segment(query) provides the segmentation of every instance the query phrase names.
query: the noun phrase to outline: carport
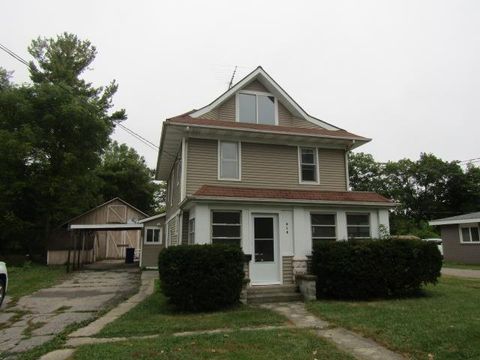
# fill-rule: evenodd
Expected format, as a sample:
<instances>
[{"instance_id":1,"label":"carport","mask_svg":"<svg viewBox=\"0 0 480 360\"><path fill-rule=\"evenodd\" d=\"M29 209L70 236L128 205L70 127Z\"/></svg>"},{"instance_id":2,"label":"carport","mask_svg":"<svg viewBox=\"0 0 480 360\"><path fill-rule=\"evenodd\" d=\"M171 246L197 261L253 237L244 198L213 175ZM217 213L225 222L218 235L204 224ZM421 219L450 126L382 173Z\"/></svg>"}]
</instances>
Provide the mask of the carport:
<instances>
[{"instance_id":1,"label":"carport","mask_svg":"<svg viewBox=\"0 0 480 360\"><path fill-rule=\"evenodd\" d=\"M95 238L95 232L108 232L115 231L113 232L132 230L142 231L144 226L140 223L133 223L117 224L108 223L104 224L75 224L69 225L68 229L70 234L70 242L71 246L68 250L68 256L66 264L67 266L67 271L79 269L86 263L91 263L90 259L86 259L86 252L95 248L95 243L90 240ZM123 247L127 248L129 244L117 244L116 247ZM137 256L139 258L140 249L134 249L138 251ZM133 264L134 257L136 256L132 256L131 261ZM95 253L92 257L95 258Z\"/></svg>"},{"instance_id":2,"label":"carport","mask_svg":"<svg viewBox=\"0 0 480 360\"><path fill-rule=\"evenodd\" d=\"M120 198L114 198L67 221L53 231L46 243L47 265L60 265L68 263L80 264L95 262L101 260L122 260L126 257L125 248L130 247L140 249L142 230L142 225L138 225L141 220L148 217L148 215ZM75 251L75 259L71 253Z\"/></svg>"}]
</instances>

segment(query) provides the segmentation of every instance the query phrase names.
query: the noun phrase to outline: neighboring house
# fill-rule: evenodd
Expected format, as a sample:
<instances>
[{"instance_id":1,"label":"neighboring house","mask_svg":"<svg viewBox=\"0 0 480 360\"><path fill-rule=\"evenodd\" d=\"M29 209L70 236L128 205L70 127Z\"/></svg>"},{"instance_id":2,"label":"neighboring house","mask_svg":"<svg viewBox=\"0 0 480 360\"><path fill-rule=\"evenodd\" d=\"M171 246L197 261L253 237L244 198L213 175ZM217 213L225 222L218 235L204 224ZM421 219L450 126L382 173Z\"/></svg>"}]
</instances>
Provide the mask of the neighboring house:
<instances>
[{"instance_id":1,"label":"neighboring house","mask_svg":"<svg viewBox=\"0 0 480 360\"><path fill-rule=\"evenodd\" d=\"M349 191L348 174L348 151L366 143L371 139L353 134L309 115L260 67L252 72L207 106L167 120L163 123L156 178L167 182L166 217L166 245L221 243L239 244L246 255L252 255L247 271L252 284L288 284L294 282L294 275L306 269L307 256L311 255L313 243L323 241L372 238L377 238L389 229L389 210L395 203L375 193Z\"/></svg>"},{"instance_id":2,"label":"neighboring house","mask_svg":"<svg viewBox=\"0 0 480 360\"><path fill-rule=\"evenodd\" d=\"M65 264L68 260L68 254L74 249L81 250L81 263L89 263L104 259L124 259L127 246L139 250L141 243L140 239L142 226L137 224L141 220L149 216L120 198L114 198L84 213L69 220L56 229L47 241L47 264L52 265ZM77 243L75 239L70 228L82 226L81 234L77 234Z\"/></svg>"},{"instance_id":3,"label":"neighboring house","mask_svg":"<svg viewBox=\"0 0 480 360\"><path fill-rule=\"evenodd\" d=\"M475 212L456 216L434 220L429 222L430 225L440 227L443 246L443 253L445 260L480 264L480 238L479 234L480 218L480 212Z\"/></svg>"},{"instance_id":4,"label":"neighboring house","mask_svg":"<svg viewBox=\"0 0 480 360\"><path fill-rule=\"evenodd\" d=\"M142 239L140 246L140 261L139 263L140 267L151 268L158 268L158 255L165 245L165 213L164 213L140 220L138 223L143 224Z\"/></svg>"}]
</instances>

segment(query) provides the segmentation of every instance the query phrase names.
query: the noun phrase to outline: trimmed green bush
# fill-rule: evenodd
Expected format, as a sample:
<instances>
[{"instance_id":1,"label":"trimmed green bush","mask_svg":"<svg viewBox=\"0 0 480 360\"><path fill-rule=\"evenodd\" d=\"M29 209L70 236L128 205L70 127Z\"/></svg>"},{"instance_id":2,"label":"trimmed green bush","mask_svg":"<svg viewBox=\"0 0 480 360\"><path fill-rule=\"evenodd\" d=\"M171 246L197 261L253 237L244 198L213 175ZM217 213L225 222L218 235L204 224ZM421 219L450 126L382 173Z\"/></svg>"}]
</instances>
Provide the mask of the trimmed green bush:
<instances>
[{"instance_id":1,"label":"trimmed green bush","mask_svg":"<svg viewBox=\"0 0 480 360\"><path fill-rule=\"evenodd\" d=\"M312 271L317 277L317 297L345 299L365 299L404 296L417 292L421 286L430 283L435 284L439 277L442 264L442 257L436 245L432 243L418 240L363 240L360 241L318 243L314 248L312 259Z\"/></svg>"},{"instance_id":2,"label":"trimmed green bush","mask_svg":"<svg viewBox=\"0 0 480 360\"><path fill-rule=\"evenodd\" d=\"M162 291L172 304L180 310L189 311L210 311L224 308L237 304L239 300L244 278L244 255L240 247L225 245L182 245L170 247L161 251L158 262Z\"/></svg>"}]
</instances>

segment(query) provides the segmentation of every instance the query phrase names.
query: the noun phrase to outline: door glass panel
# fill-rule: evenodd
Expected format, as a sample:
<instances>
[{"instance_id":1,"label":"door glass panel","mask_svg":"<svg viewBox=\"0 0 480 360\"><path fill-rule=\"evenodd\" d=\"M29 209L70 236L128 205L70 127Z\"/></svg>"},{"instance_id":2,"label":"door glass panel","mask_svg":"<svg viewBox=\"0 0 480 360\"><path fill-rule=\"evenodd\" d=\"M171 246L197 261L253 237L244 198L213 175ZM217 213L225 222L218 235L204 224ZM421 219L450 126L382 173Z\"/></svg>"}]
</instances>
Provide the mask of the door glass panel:
<instances>
[{"instance_id":1,"label":"door glass panel","mask_svg":"<svg viewBox=\"0 0 480 360\"><path fill-rule=\"evenodd\" d=\"M274 247L273 240L255 240L255 261L258 262L273 262L274 260Z\"/></svg>"},{"instance_id":2,"label":"door glass panel","mask_svg":"<svg viewBox=\"0 0 480 360\"><path fill-rule=\"evenodd\" d=\"M255 235L255 239L273 239L273 218L264 218L256 217L255 220L255 229L254 227Z\"/></svg>"},{"instance_id":3,"label":"door glass panel","mask_svg":"<svg viewBox=\"0 0 480 360\"><path fill-rule=\"evenodd\" d=\"M273 218L267 218L256 217L254 220L254 227L255 249L255 262L270 262L274 261L274 225Z\"/></svg>"}]
</instances>

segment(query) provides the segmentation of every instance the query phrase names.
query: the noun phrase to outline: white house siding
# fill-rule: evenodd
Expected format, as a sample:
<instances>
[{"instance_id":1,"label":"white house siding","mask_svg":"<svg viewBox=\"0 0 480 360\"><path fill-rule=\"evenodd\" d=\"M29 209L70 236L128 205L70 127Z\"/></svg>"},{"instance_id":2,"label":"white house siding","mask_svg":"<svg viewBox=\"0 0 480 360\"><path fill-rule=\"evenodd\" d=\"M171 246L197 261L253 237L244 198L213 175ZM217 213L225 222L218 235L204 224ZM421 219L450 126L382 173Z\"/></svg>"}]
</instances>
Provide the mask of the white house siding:
<instances>
[{"instance_id":1,"label":"white house siding","mask_svg":"<svg viewBox=\"0 0 480 360\"><path fill-rule=\"evenodd\" d=\"M242 214L241 242L244 253L253 255L253 231L252 214L276 214L278 218L279 258L280 273L285 277L282 282L287 283L291 282L290 275L291 269L283 269L285 265L292 266L292 259L304 258L312 254L312 245L310 213L322 211L336 214L337 224L337 241L347 241L347 231L346 214L351 212L370 213L370 229L372 238L379 238L379 227L380 223L389 229L388 210L380 208L366 207L336 207L336 208L321 206L253 205L214 203L196 203L189 209L189 219L195 218L195 244L206 244L211 243L211 211L216 210L240 210Z\"/></svg>"}]
</instances>

